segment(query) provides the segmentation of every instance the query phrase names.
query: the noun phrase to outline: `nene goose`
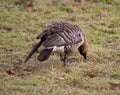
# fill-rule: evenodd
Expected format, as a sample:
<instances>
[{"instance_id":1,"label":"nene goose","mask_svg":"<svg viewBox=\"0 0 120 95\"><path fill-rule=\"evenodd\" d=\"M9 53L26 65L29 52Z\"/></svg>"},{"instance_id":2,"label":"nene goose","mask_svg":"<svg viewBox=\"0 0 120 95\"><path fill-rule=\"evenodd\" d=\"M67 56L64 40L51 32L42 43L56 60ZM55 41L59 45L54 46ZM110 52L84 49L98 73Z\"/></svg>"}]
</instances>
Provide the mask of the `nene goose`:
<instances>
[{"instance_id":1,"label":"nene goose","mask_svg":"<svg viewBox=\"0 0 120 95\"><path fill-rule=\"evenodd\" d=\"M29 54L26 59L25 62L26 63L31 56L36 52L41 45L43 45L44 48L41 50L39 55L37 59L40 61L43 61L48 59L52 52L53 51L59 50L60 49L64 50L63 62L64 62L63 66L66 66L66 62L67 56L69 53L70 52L74 50L74 49L78 49L80 53L84 58L85 59L86 59L87 49L87 47L85 35L80 28L76 25L71 24L63 22L54 22L56 23L52 23L52 24L47 26L37 37L37 39L41 39L40 40L35 46Z\"/></svg>"}]
</instances>

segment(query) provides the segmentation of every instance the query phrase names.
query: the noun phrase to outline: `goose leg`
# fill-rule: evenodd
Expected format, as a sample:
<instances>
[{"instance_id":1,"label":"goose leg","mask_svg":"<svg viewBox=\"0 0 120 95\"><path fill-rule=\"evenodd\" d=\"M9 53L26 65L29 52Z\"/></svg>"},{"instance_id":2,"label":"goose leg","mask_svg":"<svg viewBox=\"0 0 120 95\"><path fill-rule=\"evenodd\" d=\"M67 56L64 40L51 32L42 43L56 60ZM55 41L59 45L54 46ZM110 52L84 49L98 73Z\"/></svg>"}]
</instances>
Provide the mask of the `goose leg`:
<instances>
[{"instance_id":1,"label":"goose leg","mask_svg":"<svg viewBox=\"0 0 120 95\"><path fill-rule=\"evenodd\" d=\"M64 51L64 56L63 63L64 61L63 65L65 68L66 65L67 53L68 52Z\"/></svg>"},{"instance_id":2,"label":"goose leg","mask_svg":"<svg viewBox=\"0 0 120 95\"><path fill-rule=\"evenodd\" d=\"M67 60L69 52L67 49L67 46L64 47L64 52L63 61L64 63L63 64L64 68L67 64L66 65L67 61Z\"/></svg>"},{"instance_id":3,"label":"goose leg","mask_svg":"<svg viewBox=\"0 0 120 95\"><path fill-rule=\"evenodd\" d=\"M67 60L68 56L67 57L68 53L68 52L65 51L64 54L60 54L60 59L63 63L63 66L64 68L67 64Z\"/></svg>"}]
</instances>

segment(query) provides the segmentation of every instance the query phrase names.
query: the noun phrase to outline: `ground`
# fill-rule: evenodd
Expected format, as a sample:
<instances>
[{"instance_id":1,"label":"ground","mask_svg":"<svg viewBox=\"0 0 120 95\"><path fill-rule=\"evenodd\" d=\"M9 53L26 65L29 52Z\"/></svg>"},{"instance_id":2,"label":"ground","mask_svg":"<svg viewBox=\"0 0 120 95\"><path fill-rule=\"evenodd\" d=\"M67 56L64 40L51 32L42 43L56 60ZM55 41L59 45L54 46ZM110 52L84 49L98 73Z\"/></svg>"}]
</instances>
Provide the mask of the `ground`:
<instances>
[{"instance_id":1,"label":"ground","mask_svg":"<svg viewBox=\"0 0 120 95\"><path fill-rule=\"evenodd\" d=\"M120 95L120 10L119 12L120 6L120 0L95 0L87 1L80 3L72 1L68 2L70 0L55 0L52 2L54 0L34 0L32 3L32 0L28 0L28 2L23 0L6 0L5 1L1 0L0 7L0 95L61 95ZM88 49L87 61L85 61L81 55L77 51L72 54L72 58L68 60L68 67L62 67L63 63L59 60L59 56L55 54L50 57L48 61L42 62L37 61L36 57L38 56L39 52L38 50L35 55L24 65L24 61L26 57L32 48L39 40L36 39L36 36L41 32L43 28L51 23L56 22L68 22L73 24L77 24L85 33L87 38L89 51Z\"/></svg>"}]
</instances>

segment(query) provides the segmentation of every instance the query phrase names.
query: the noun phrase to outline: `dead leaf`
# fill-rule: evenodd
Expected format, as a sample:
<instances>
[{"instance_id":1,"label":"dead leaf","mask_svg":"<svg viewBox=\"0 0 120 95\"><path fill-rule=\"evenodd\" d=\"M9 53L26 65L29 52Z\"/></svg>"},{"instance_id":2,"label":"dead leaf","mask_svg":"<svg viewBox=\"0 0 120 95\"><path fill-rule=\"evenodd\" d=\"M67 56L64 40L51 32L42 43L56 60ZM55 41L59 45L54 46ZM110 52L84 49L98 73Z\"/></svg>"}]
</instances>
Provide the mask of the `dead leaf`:
<instances>
[{"instance_id":1,"label":"dead leaf","mask_svg":"<svg viewBox=\"0 0 120 95\"><path fill-rule=\"evenodd\" d=\"M27 7L33 7L33 5L34 4L31 3L27 4Z\"/></svg>"},{"instance_id":2,"label":"dead leaf","mask_svg":"<svg viewBox=\"0 0 120 95\"><path fill-rule=\"evenodd\" d=\"M50 14L51 12L51 10L44 10L43 13L46 14Z\"/></svg>"},{"instance_id":3,"label":"dead leaf","mask_svg":"<svg viewBox=\"0 0 120 95\"><path fill-rule=\"evenodd\" d=\"M96 77L96 74L92 72L88 72L90 71L84 73L84 75L88 77L92 78Z\"/></svg>"},{"instance_id":4,"label":"dead leaf","mask_svg":"<svg viewBox=\"0 0 120 95\"><path fill-rule=\"evenodd\" d=\"M62 77L56 77L57 80L64 80L66 78Z\"/></svg>"},{"instance_id":5,"label":"dead leaf","mask_svg":"<svg viewBox=\"0 0 120 95\"><path fill-rule=\"evenodd\" d=\"M10 68L6 70L6 73L9 75L15 75L16 73L17 68L15 67L10 67Z\"/></svg>"}]
</instances>

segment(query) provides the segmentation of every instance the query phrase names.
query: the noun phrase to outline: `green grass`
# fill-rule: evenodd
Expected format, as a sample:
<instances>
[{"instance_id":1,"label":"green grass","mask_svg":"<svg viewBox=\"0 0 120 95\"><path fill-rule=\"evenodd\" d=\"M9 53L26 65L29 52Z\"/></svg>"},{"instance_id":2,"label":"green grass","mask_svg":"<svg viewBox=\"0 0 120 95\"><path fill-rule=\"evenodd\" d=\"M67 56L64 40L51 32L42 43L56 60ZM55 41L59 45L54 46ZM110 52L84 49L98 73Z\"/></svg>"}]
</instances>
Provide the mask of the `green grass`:
<instances>
[{"instance_id":1,"label":"green grass","mask_svg":"<svg viewBox=\"0 0 120 95\"><path fill-rule=\"evenodd\" d=\"M0 3L0 95L60 95L120 95L120 14L119 7L120 0L103 0L99 2L86 2L86 5L77 5L72 1L65 5L61 5L61 1L57 1L53 5L50 0L45 0L45 2L41 1L40 5L37 0L31 3L34 5L31 7L27 7L27 3L31 1L25 2L26 3L19 5L15 5L15 0L8 0L9 2ZM71 55L73 58L68 60L69 67L61 67L62 63L59 59L58 54L52 55L46 62L41 62L37 61L36 57L38 56L39 52L37 52L25 65L23 62L35 43L39 42L36 37L42 30L46 26L55 21L63 21L71 23L76 24L84 31L87 37L88 43L89 45L88 58L86 62L84 61L82 56L77 52L76 52ZM13 75L5 73L12 70L13 70ZM13 68L18 68L14 70L13 69Z\"/></svg>"}]
</instances>

